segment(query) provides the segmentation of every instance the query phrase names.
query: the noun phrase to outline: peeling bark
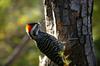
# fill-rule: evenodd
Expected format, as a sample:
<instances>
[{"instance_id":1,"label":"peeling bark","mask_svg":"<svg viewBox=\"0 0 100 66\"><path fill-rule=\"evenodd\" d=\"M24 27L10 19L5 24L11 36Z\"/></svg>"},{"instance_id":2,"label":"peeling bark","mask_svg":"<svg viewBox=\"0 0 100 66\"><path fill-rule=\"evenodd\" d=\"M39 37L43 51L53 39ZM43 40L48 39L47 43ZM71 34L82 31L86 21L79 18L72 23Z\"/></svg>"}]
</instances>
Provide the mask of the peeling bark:
<instances>
[{"instance_id":1,"label":"peeling bark","mask_svg":"<svg viewBox=\"0 0 100 66\"><path fill-rule=\"evenodd\" d=\"M93 4L93 0L44 0L45 21L46 27L46 32L56 37L59 41L64 42L62 43L66 45L65 53L63 53L67 56L68 55L70 56L66 59L73 61L68 65L71 66L96 66L95 56L94 53L93 45L92 28L92 18ZM53 66L53 63L50 63L50 59L48 64L48 62L45 63L48 65L42 65L45 66Z\"/></svg>"}]
</instances>

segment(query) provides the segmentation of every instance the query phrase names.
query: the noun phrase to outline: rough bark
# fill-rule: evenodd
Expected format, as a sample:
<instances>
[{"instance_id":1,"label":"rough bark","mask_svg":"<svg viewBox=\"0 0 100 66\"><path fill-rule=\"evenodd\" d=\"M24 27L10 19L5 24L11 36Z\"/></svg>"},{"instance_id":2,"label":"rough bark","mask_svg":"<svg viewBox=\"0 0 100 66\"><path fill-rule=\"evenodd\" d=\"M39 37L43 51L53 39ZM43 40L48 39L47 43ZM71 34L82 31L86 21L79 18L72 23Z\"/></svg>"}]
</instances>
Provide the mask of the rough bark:
<instances>
[{"instance_id":1,"label":"rough bark","mask_svg":"<svg viewBox=\"0 0 100 66\"><path fill-rule=\"evenodd\" d=\"M66 57L68 55L70 56L66 59L73 61L68 65L71 66L96 66L96 63L94 53L93 45L92 30L92 18L93 4L93 0L44 0L44 10L45 16L46 32L48 33L55 36L58 40L64 43L66 47L65 52ZM52 65L56 66L54 65L56 64L50 63L50 59L49 62L48 62L46 57L45 57L47 62L45 62L43 66L54 66Z\"/></svg>"}]
</instances>

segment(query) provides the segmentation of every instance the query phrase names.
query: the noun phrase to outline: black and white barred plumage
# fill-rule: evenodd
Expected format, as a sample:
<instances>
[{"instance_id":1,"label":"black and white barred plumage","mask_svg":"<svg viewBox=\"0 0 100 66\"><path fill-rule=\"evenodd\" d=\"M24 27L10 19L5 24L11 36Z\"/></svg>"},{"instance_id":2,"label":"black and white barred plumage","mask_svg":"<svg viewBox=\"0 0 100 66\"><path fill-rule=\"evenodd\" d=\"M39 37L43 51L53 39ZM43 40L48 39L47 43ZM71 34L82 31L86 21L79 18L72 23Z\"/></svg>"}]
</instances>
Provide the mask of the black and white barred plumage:
<instances>
[{"instance_id":1,"label":"black and white barred plumage","mask_svg":"<svg viewBox=\"0 0 100 66\"><path fill-rule=\"evenodd\" d=\"M63 54L64 50L64 45L59 42L58 41L55 37L50 35L50 34L43 32L40 30L39 24L35 23L31 23L27 25L29 26L27 27L26 28L27 32L30 37L37 42L37 46L42 53L46 55L49 59L60 66L64 66L65 62L64 64Z\"/></svg>"}]
</instances>

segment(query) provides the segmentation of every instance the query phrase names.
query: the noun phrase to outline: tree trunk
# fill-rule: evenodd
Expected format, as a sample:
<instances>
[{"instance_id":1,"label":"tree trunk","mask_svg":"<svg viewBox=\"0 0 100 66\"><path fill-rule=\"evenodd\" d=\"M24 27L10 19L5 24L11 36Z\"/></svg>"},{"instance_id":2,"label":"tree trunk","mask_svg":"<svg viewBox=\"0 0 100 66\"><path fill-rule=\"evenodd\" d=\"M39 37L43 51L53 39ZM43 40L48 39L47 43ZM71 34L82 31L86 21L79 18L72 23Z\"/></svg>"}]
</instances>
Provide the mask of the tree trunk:
<instances>
[{"instance_id":1,"label":"tree trunk","mask_svg":"<svg viewBox=\"0 0 100 66\"><path fill-rule=\"evenodd\" d=\"M68 54L70 56L65 60L71 60L71 64L70 62L69 66L96 66L96 63L94 53L93 45L92 30L92 18L93 4L93 0L44 0L44 6L45 20L46 32L54 36L60 41L65 44L66 48L64 53L67 57ZM57 66L52 62L45 56L41 61L40 66ZM43 61L45 62L42 62Z\"/></svg>"}]
</instances>

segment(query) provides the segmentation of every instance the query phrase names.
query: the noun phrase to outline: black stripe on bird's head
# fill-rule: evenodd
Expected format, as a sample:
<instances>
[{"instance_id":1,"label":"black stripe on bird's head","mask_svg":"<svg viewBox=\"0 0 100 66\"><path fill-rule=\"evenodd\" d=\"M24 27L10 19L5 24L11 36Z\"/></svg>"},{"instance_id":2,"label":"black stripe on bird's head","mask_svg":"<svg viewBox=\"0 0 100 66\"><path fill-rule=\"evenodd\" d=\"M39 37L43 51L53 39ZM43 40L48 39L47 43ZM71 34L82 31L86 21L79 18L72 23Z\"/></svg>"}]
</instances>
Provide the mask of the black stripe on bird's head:
<instances>
[{"instance_id":1,"label":"black stripe on bird's head","mask_svg":"<svg viewBox=\"0 0 100 66\"><path fill-rule=\"evenodd\" d=\"M37 37L39 29L39 24L37 23L28 23L26 26L26 31L29 36L33 39L35 39Z\"/></svg>"}]
</instances>

